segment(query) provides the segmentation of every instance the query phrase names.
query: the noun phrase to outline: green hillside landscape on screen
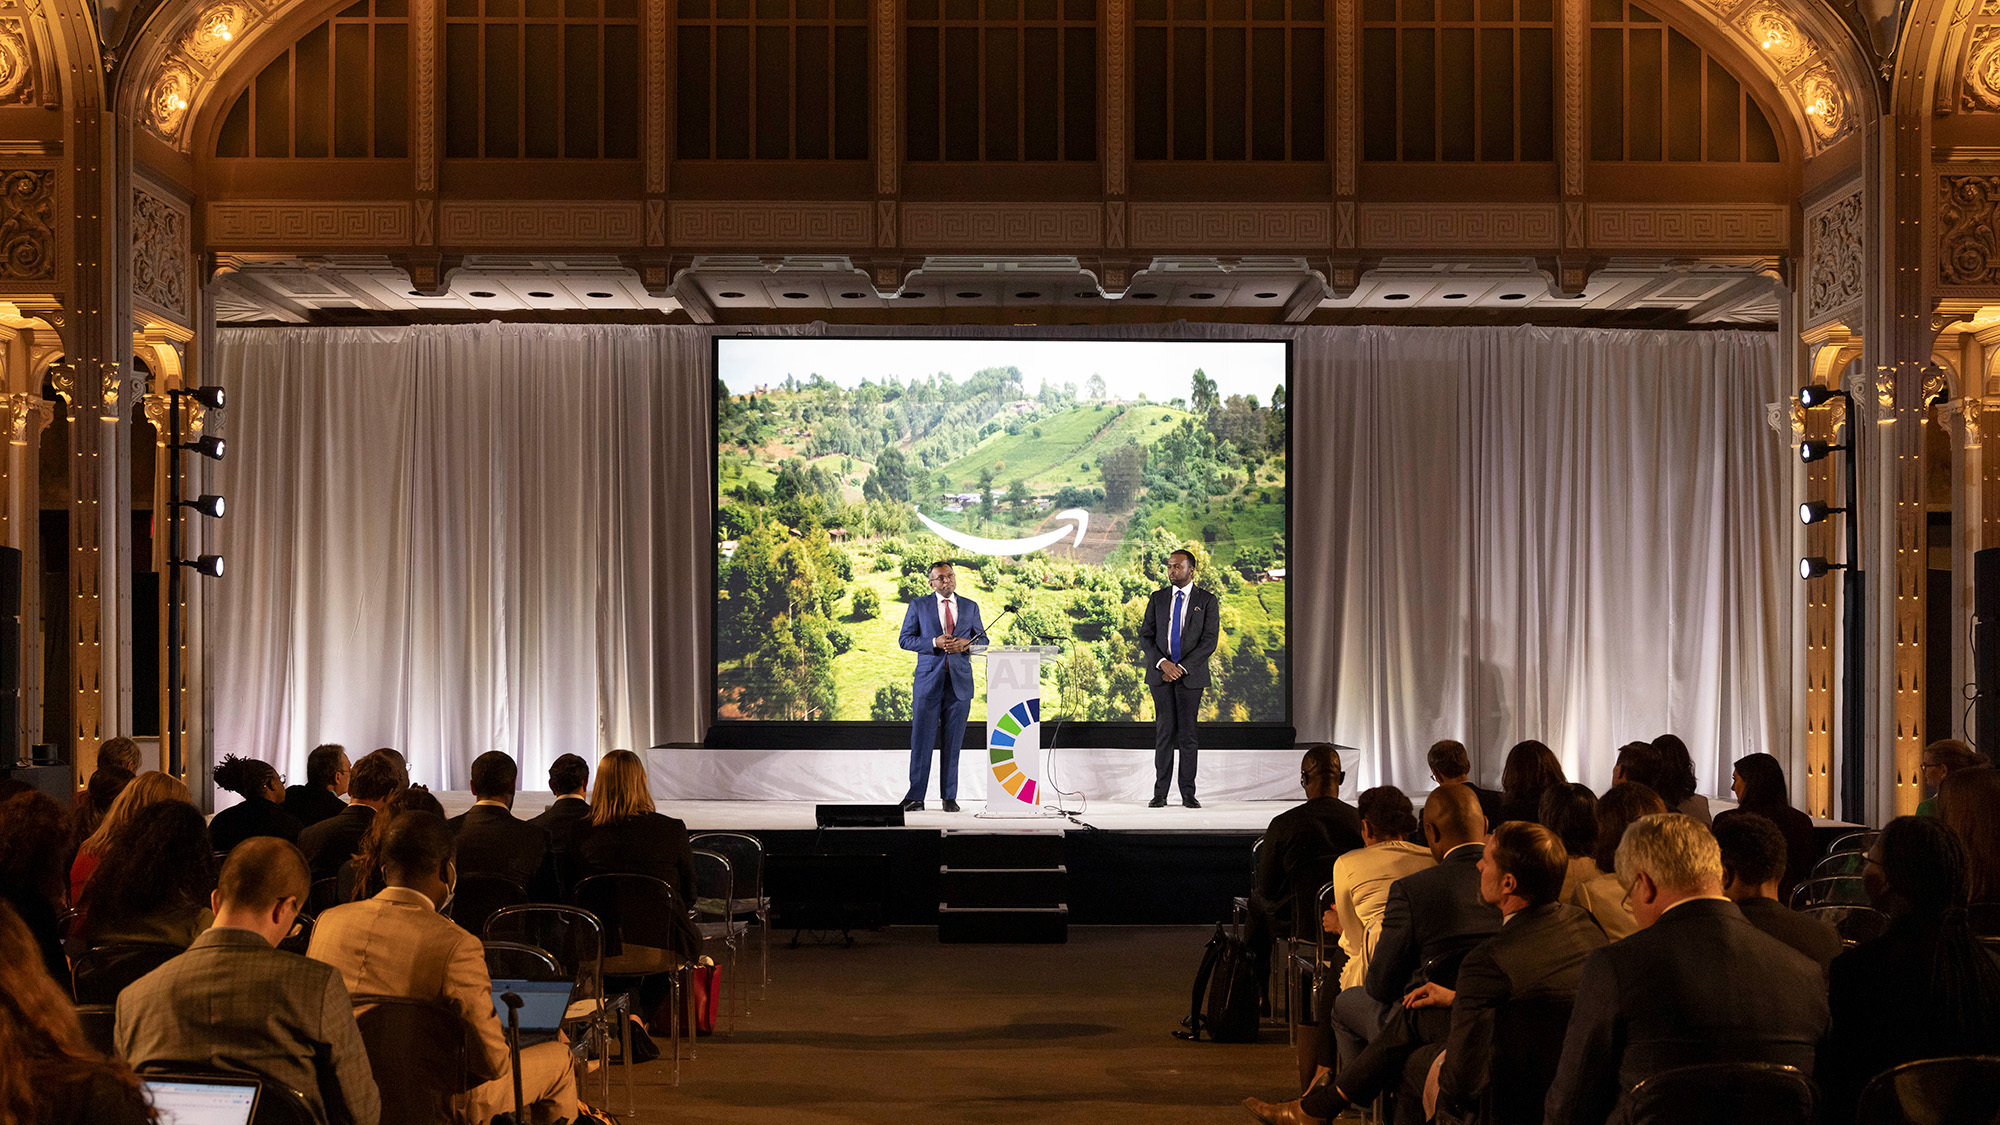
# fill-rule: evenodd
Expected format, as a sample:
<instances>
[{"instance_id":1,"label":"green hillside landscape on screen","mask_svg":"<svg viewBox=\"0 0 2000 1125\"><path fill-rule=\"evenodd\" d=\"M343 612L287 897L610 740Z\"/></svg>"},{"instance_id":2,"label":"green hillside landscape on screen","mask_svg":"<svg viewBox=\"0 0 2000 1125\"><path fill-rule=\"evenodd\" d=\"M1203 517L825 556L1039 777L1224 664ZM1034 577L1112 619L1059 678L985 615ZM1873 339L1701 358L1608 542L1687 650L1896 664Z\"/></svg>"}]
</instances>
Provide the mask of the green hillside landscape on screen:
<instances>
[{"instance_id":1,"label":"green hillside landscape on screen","mask_svg":"<svg viewBox=\"0 0 2000 1125\"><path fill-rule=\"evenodd\" d=\"M1044 678L1043 714L1073 721L1151 721L1137 638L1147 596L1163 584L1168 553L1186 548L1198 559L1198 582L1221 598L1222 637L1202 718L1282 723L1286 716L1286 408L1282 374L1256 393L1224 384L1197 366L1116 379L1039 377L1032 365L974 366L905 377L795 370L732 381L725 351L717 380L716 718L721 720L900 721L908 719L914 655L897 644L906 604L929 593L926 571L936 559L956 562L959 593L979 602L992 643L1058 645ZM1058 539L1011 554L978 552L930 531L924 517L956 535L1006 542ZM983 663L977 659L973 722L984 721Z\"/></svg>"}]
</instances>

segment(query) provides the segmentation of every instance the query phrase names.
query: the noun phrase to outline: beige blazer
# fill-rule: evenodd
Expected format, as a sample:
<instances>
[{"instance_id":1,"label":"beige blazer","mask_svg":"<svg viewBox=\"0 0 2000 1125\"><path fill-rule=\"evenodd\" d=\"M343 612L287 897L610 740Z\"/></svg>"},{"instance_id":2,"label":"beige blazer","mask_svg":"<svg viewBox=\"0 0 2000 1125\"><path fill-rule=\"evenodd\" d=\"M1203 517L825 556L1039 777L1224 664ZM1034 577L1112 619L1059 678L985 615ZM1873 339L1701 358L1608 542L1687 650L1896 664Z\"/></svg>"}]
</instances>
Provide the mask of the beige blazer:
<instances>
[{"instance_id":1,"label":"beige blazer","mask_svg":"<svg viewBox=\"0 0 2000 1125\"><path fill-rule=\"evenodd\" d=\"M1615 875L1600 871L1592 857L1577 856L1570 859L1560 902L1589 911L1611 941L1617 941L1638 931L1639 927L1625 898L1626 892Z\"/></svg>"},{"instance_id":2,"label":"beige blazer","mask_svg":"<svg viewBox=\"0 0 2000 1125\"><path fill-rule=\"evenodd\" d=\"M1360 987L1366 976L1370 957L1379 932L1391 884L1405 876L1435 866L1435 860L1428 848L1398 839L1346 852L1336 860L1333 868L1334 904L1343 926L1339 944L1349 957L1341 976L1341 988Z\"/></svg>"}]
</instances>

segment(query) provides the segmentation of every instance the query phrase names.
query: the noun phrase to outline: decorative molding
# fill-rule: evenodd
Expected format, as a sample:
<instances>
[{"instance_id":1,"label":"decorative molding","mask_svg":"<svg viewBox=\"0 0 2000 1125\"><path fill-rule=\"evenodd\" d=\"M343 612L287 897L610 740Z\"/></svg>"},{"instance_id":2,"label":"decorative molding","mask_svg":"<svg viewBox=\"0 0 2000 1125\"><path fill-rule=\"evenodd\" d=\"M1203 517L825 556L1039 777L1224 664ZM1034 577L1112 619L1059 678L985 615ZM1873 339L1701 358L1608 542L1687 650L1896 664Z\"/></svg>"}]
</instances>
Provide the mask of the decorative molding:
<instances>
[{"instance_id":1,"label":"decorative molding","mask_svg":"<svg viewBox=\"0 0 2000 1125\"><path fill-rule=\"evenodd\" d=\"M1056 203L1034 204L994 203L906 203L902 205L901 237L904 245L960 249L987 249L1070 248L1102 245L1103 207L1094 203Z\"/></svg>"},{"instance_id":2,"label":"decorative molding","mask_svg":"<svg viewBox=\"0 0 2000 1125\"><path fill-rule=\"evenodd\" d=\"M1781 73L1790 71L1816 54L1819 47L1796 23L1776 0L1760 0L1736 18L1736 24L1762 51L1766 59Z\"/></svg>"},{"instance_id":3,"label":"decorative molding","mask_svg":"<svg viewBox=\"0 0 2000 1125\"><path fill-rule=\"evenodd\" d=\"M32 103L37 95L36 66L23 21L18 18L0 19L0 104Z\"/></svg>"},{"instance_id":4,"label":"decorative molding","mask_svg":"<svg viewBox=\"0 0 2000 1125\"><path fill-rule=\"evenodd\" d=\"M666 141L666 104L669 79L666 60L667 0L645 0L643 13L644 27L642 42L648 43L646 63L646 96L643 146L645 150L645 192L652 194L664 194L667 189L668 155ZM648 245L664 245L650 240Z\"/></svg>"},{"instance_id":5,"label":"decorative molding","mask_svg":"<svg viewBox=\"0 0 2000 1125\"><path fill-rule=\"evenodd\" d=\"M187 122L189 110L195 97L195 78L188 66L178 58L170 56L161 65L148 92L146 105L150 126L165 140L185 149L181 129Z\"/></svg>"},{"instance_id":6,"label":"decorative molding","mask_svg":"<svg viewBox=\"0 0 2000 1125\"><path fill-rule=\"evenodd\" d=\"M10 445L26 446L32 434L38 434L53 420L53 403L44 400L40 394L20 393L0 394L0 418Z\"/></svg>"},{"instance_id":7,"label":"decorative molding","mask_svg":"<svg viewBox=\"0 0 2000 1125\"><path fill-rule=\"evenodd\" d=\"M1792 446L1796 448L1805 438L1805 411L1794 396L1789 398L1766 404L1766 423L1773 431L1788 439Z\"/></svg>"},{"instance_id":8,"label":"decorative molding","mask_svg":"<svg viewBox=\"0 0 2000 1125\"><path fill-rule=\"evenodd\" d=\"M1610 204L1593 204L1585 207L1590 246L1604 248L1693 248L1741 251L1785 247L1789 242L1789 208L1782 205L1731 204L1662 206Z\"/></svg>"},{"instance_id":9,"label":"decorative molding","mask_svg":"<svg viewBox=\"0 0 2000 1125\"><path fill-rule=\"evenodd\" d=\"M1580 200L1565 200L1564 205L1564 248L1583 248L1587 243L1584 202Z\"/></svg>"},{"instance_id":10,"label":"decorative molding","mask_svg":"<svg viewBox=\"0 0 2000 1125\"><path fill-rule=\"evenodd\" d=\"M1357 141L1358 75L1357 50L1359 7L1357 0L1334 0L1336 130L1336 195L1350 197L1357 194Z\"/></svg>"},{"instance_id":11,"label":"decorative molding","mask_svg":"<svg viewBox=\"0 0 2000 1125\"><path fill-rule=\"evenodd\" d=\"M1857 186L1852 192L1826 200L1806 213L1806 319L1809 327L1857 304L1863 297L1863 261L1864 209L1861 189Z\"/></svg>"},{"instance_id":12,"label":"decorative molding","mask_svg":"<svg viewBox=\"0 0 2000 1125\"><path fill-rule=\"evenodd\" d=\"M1933 365L1922 380L1920 401L1927 409L1930 404L1949 398L1951 388L1949 375L1942 366Z\"/></svg>"},{"instance_id":13,"label":"decorative molding","mask_svg":"<svg viewBox=\"0 0 2000 1125\"><path fill-rule=\"evenodd\" d=\"M448 245L533 246L637 246L642 238L642 205L636 201L547 201L442 202L440 209L441 240Z\"/></svg>"},{"instance_id":14,"label":"decorative molding","mask_svg":"<svg viewBox=\"0 0 2000 1125\"><path fill-rule=\"evenodd\" d=\"M53 169L23 169L19 170L0 170L0 281L34 281L55 279L57 272L59 242L55 228L55 212L58 178Z\"/></svg>"},{"instance_id":15,"label":"decorative molding","mask_svg":"<svg viewBox=\"0 0 2000 1125\"><path fill-rule=\"evenodd\" d=\"M1820 64L1806 72L1793 81L1793 89L1803 109L1813 137L1821 149L1844 134L1849 124L1846 102L1838 81L1829 67Z\"/></svg>"},{"instance_id":16,"label":"decorative molding","mask_svg":"<svg viewBox=\"0 0 2000 1125\"><path fill-rule=\"evenodd\" d=\"M1104 229L1105 233L1105 246L1109 249L1123 249L1126 245L1126 217L1127 203L1122 200L1106 200L1105 207Z\"/></svg>"},{"instance_id":17,"label":"decorative molding","mask_svg":"<svg viewBox=\"0 0 2000 1125\"><path fill-rule=\"evenodd\" d=\"M842 202L678 202L670 204L670 238L675 247L865 247L872 241L871 205L864 201Z\"/></svg>"},{"instance_id":18,"label":"decorative molding","mask_svg":"<svg viewBox=\"0 0 2000 1125\"><path fill-rule=\"evenodd\" d=\"M416 234L414 241L416 245L429 247L437 245L435 222L436 198L424 195L414 201Z\"/></svg>"},{"instance_id":19,"label":"decorative molding","mask_svg":"<svg viewBox=\"0 0 2000 1125\"><path fill-rule=\"evenodd\" d=\"M1131 209L1133 245L1154 249L1324 249L1331 243L1332 215L1327 205L1238 204L1220 203L1134 203Z\"/></svg>"},{"instance_id":20,"label":"decorative molding","mask_svg":"<svg viewBox=\"0 0 2000 1125\"><path fill-rule=\"evenodd\" d=\"M1586 69L1584 37L1590 19L1587 0L1564 0L1562 62L1564 110L1562 128L1563 163L1562 172L1562 193L1567 196L1581 196L1584 192L1584 88Z\"/></svg>"},{"instance_id":21,"label":"decorative molding","mask_svg":"<svg viewBox=\"0 0 2000 1125\"><path fill-rule=\"evenodd\" d=\"M1405 249L1502 249L1555 247L1558 237L1558 208L1550 205L1363 204L1360 209L1360 241L1363 247Z\"/></svg>"},{"instance_id":22,"label":"decorative molding","mask_svg":"<svg viewBox=\"0 0 2000 1125\"><path fill-rule=\"evenodd\" d=\"M2000 176L1984 175L1939 176L1940 199L1938 264L1941 284L1951 286L2000 286L2000 235L1996 235L1996 223L2000 223Z\"/></svg>"},{"instance_id":23,"label":"decorative molding","mask_svg":"<svg viewBox=\"0 0 2000 1125\"><path fill-rule=\"evenodd\" d=\"M1336 203L1335 211L1337 228L1336 239L1336 248L1346 250L1356 249L1357 243L1357 204L1351 200L1342 200Z\"/></svg>"},{"instance_id":24,"label":"decorative molding","mask_svg":"<svg viewBox=\"0 0 2000 1125\"><path fill-rule=\"evenodd\" d=\"M438 6L442 0L410 0L410 26L416 78L413 157L415 190L420 193L437 192L438 178L437 127L438 94L436 78L438 46Z\"/></svg>"},{"instance_id":25,"label":"decorative molding","mask_svg":"<svg viewBox=\"0 0 2000 1125\"><path fill-rule=\"evenodd\" d=\"M900 26L897 0L877 0L874 17L875 35L875 75L873 95L877 108L875 129L877 194L894 195L899 191L899 162L902 149L900 124L901 100L897 80L899 72L898 30Z\"/></svg>"},{"instance_id":26,"label":"decorative molding","mask_svg":"<svg viewBox=\"0 0 2000 1125\"><path fill-rule=\"evenodd\" d=\"M877 200L876 233L877 246L881 248L892 248L896 245L898 229L896 212L898 203L892 199Z\"/></svg>"},{"instance_id":27,"label":"decorative molding","mask_svg":"<svg viewBox=\"0 0 2000 1125\"><path fill-rule=\"evenodd\" d=\"M1964 78L1959 107L1965 112L2000 112L2000 25L1986 24L1974 30L1969 41L1966 64L1963 69Z\"/></svg>"},{"instance_id":28,"label":"decorative molding","mask_svg":"<svg viewBox=\"0 0 2000 1125\"><path fill-rule=\"evenodd\" d=\"M1127 111L1129 94L1127 32L1130 21L1130 0L1106 0L1106 14L1101 26L1105 29L1106 47L1104 58L1106 101L1103 146L1106 195L1123 196L1126 192L1128 145Z\"/></svg>"},{"instance_id":29,"label":"decorative molding","mask_svg":"<svg viewBox=\"0 0 2000 1125\"><path fill-rule=\"evenodd\" d=\"M412 205L406 201L392 201L342 204L295 201L246 201L238 202L211 202L206 209L207 248L239 248L243 244L281 244L288 248L303 246L406 246L412 243Z\"/></svg>"},{"instance_id":30,"label":"decorative molding","mask_svg":"<svg viewBox=\"0 0 2000 1125\"><path fill-rule=\"evenodd\" d=\"M651 247L662 247L666 246L667 205L664 199L653 198L645 201L646 211L646 246Z\"/></svg>"},{"instance_id":31,"label":"decorative molding","mask_svg":"<svg viewBox=\"0 0 2000 1125\"><path fill-rule=\"evenodd\" d=\"M191 214L188 205L145 181L135 181L133 188L131 266L133 297L138 301L186 326L191 316Z\"/></svg>"},{"instance_id":32,"label":"decorative molding","mask_svg":"<svg viewBox=\"0 0 2000 1125\"><path fill-rule=\"evenodd\" d=\"M99 406L99 416L102 421L116 422L121 420L120 401L138 401L144 392L144 377L136 373L126 375L121 373L118 363L109 363L104 366L100 379L101 396Z\"/></svg>"}]
</instances>

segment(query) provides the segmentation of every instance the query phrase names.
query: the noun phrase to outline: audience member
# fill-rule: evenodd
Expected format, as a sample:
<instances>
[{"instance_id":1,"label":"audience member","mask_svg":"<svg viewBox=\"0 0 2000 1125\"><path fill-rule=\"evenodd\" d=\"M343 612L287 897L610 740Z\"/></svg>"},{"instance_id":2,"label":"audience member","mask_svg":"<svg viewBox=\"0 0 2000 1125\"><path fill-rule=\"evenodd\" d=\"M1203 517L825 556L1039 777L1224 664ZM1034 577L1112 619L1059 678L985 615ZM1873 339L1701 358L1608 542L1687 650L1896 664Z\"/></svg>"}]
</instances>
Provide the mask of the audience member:
<instances>
[{"instance_id":1,"label":"audience member","mask_svg":"<svg viewBox=\"0 0 2000 1125\"><path fill-rule=\"evenodd\" d=\"M1831 1025L1818 1076L1827 1097L1825 1121L1837 1125L1852 1120L1858 1093L1870 1078L1890 1067L1918 1059L2000 1053L2000 968L1978 943L1967 924L1967 865L1963 846L1951 830L1937 819L1909 816L1892 819L1870 851L1862 876L1872 903L1892 919L1884 935L1837 957L1829 974Z\"/></svg>"},{"instance_id":2,"label":"audience member","mask_svg":"<svg viewBox=\"0 0 2000 1125\"><path fill-rule=\"evenodd\" d=\"M350 774L350 763L343 746L336 744L321 744L309 753L306 767L307 775L305 784L290 786L285 792L284 809L298 819L304 828L339 815L348 806L340 798L348 793Z\"/></svg>"},{"instance_id":3,"label":"audience member","mask_svg":"<svg viewBox=\"0 0 2000 1125\"><path fill-rule=\"evenodd\" d=\"M69 901L73 904L81 903L87 886L115 837L128 826L140 811L155 804L172 800L192 805L191 795L185 784L171 775L156 771L148 771L125 786L91 835L81 842L69 870Z\"/></svg>"},{"instance_id":4,"label":"audience member","mask_svg":"<svg viewBox=\"0 0 2000 1125\"><path fill-rule=\"evenodd\" d=\"M1377 939L1391 884L1405 876L1435 866L1436 861L1427 847L1409 842L1407 837L1418 830L1418 821L1408 797L1391 785L1364 790L1357 802L1364 848L1346 852L1335 861L1332 872L1333 907L1322 921L1330 933L1338 933L1340 949L1347 955L1338 984L1343 989L1361 989Z\"/></svg>"},{"instance_id":5,"label":"audience member","mask_svg":"<svg viewBox=\"0 0 2000 1125\"><path fill-rule=\"evenodd\" d=\"M584 758L572 753L564 753L551 764L548 776L550 789L556 798L533 822L548 832L550 848L561 894L566 901L575 881L573 845L576 833L591 817L588 789L589 767Z\"/></svg>"},{"instance_id":6,"label":"audience member","mask_svg":"<svg viewBox=\"0 0 2000 1125\"><path fill-rule=\"evenodd\" d=\"M1547 1110L1546 1125L1600 1125L1609 1119L1624 1093L1651 1076L1676 1067L1723 1061L1771 1062L1810 1070L1829 1017L1819 965L1753 926L1722 893L1721 857L1712 834L1697 822L1676 813L1642 817L1628 828L1617 850L1615 871L1628 890L1641 931L1594 952L1584 967Z\"/></svg>"},{"instance_id":7,"label":"audience member","mask_svg":"<svg viewBox=\"0 0 2000 1125\"><path fill-rule=\"evenodd\" d=\"M190 804L169 799L140 809L111 842L79 905L83 913L68 939L74 951L115 942L147 942L187 946L213 922L208 902L216 885L217 867L203 815Z\"/></svg>"},{"instance_id":8,"label":"audience member","mask_svg":"<svg viewBox=\"0 0 2000 1125\"><path fill-rule=\"evenodd\" d=\"M1656 790L1671 811L1681 812L1707 826L1712 820L1707 797L1697 792L1698 784L1689 750L1684 741L1677 735L1666 733L1655 738L1651 744L1657 760Z\"/></svg>"},{"instance_id":9,"label":"audience member","mask_svg":"<svg viewBox=\"0 0 2000 1125\"><path fill-rule=\"evenodd\" d=\"M262 836L277 837L296 844L305 826L284 808L286 791L282 777L269 762L226 754L212 773L217 786L242 798L241 802L215 814L210 821L210 836L216 851L226 853L245 839Z\"/></svg>"},{"instance_id":10,"label":"audience member","mask_svg":"<svg viewBox=\"0 0 2000 1125\"><path fill-rule=\"evenodd\" d=\"M1927 745L1921 753L1920 781L1927 795L1917 806L1916 816L1937 816L1940 791L1943 781L1950 776L1963 770L1989 766L1990 762L1987 756L1960 739L1942 739Z\"/></svg>"},{"instance_id":11,"label":"audience member","mask_svg":"<svg viewBox=\"0 0 2000 1125\"><path fill-rule=\"evenodd\" d=\"M1939 816L1957 835L1965 851L1970 902L1982 906L2000 903L2000 770L1975 768L1953 772L1940 784L1938 802Z\"/></svg>"},{"instance_id":12,"label":"audience member","mask_svg":"<svg viewBox=\"0 0 2000 1125\"><path fill-rule=\"evenodd\" d=\"M1736 759L1731 791L1738 797L1738 809L1720 814L1727 817L1737 811L1761 815L1772 821L1785 836L1787 847L1786 867L1778 888L1781 898L1788 901L1794 887L1805 879L1819 856L1819 845L1809 816L1791 806L1784 772L1776 758L1763 752Z\"/></svg>"},{"instance_id":13,"label":"audience member","mask_svg":"<svg viewBox=\"0 0 2000 1125\"><path fill-rule=\"evenodd\" d=\"M576 841L580 878L606 873L636 873L659 878L671 884L686 902L694 885L693 854L684 822L658 813L650 792L642 759L630 750L612 750L601 760L592 797L592 815L587 825L580 828Z\"/></svg>"},{"instance_id":14,"label":"audience member","mask_svg":"<svg viewBox=\"0 0 2000 1125\"><path fill-rule=\"evenodd\" d=\"M90 776L85 786L76 796L71 813L70 845L72 852L86 839L95 833L117 798L134 779L134 774L118 767L109 767L100 765Z\"/></svg>"},{"instance_id":15,"label":"audience member","mask_svg":"<svg viewBox=\"0 0 2000 1125\"><path fill-rule=\"evenodd\" d=\"M67 841L63 811L53 799L37 790L29 789L0 801L0 902L10 906L40 952L46 974L67 983L70 973L63 949L60 922L63 900L63 865Z\"/></svg>"},{"instance_id":16,"label":"audience member","mask_svg":"<svg viewBox=\"0 0 2000 1125\"><path fill-rule=\"evenodd\" d=\"M473 1122L487 1122L513 1105L513 1073L505 1038L494 1007L481 941L437 912L450 897L456 877L451 829L442 819L430 813L408 812L394 818L381 840L381 855L387 888L370 899L334 907L318 917L308 955L339 969L349 994L406 997L435 1003L456 1011L469 1033L469 1069L480 1083L463 1098L463 1110ZM577 1114L577 1095L567 1043L559 1040L528 1046L520 1052L524 1103L563 1119Z\"/></svg>"},{"instance_id":17,"label":"audience member","mask_svg":"<svg viewBox=\"0 0 2000 1125\"><path fill-rule=\"evenodd\" d=\"M37 957L38 938L6 902L0 902L0 1121L14 1125L140 1125L156 1120L140 1082L122 1062L104 1057L89 1046L66 990ZM52 824L61 825L61 808L52 800L38 793L53 815Z\"/></svg>"},{"instance_id":18,"label":"audience member","mask_svg":"<svg viewBox=\"0 0 2000 1125\"><path fill-rule=\"evenodd\" d=\"M399 757L376 751L355 763L350 776L350 804L339 813L304 830L298 841L307 859L314 881L336 876L342 864L354 856L370 822L392 794L405 787L407 772Z\"/></svg>"},{"instance_id":19,"label":"audience member","mask_svg":"<svg viewBox=\"0 0 2000 1125\"><path fill-rule=\"evenodd\" d=\"M1268 825L1258 854L1245 937L1260 982L1269 981L1269 960L1275 932L1292 936L1303 922L1318 921L1316 906L1299 912L1296 904L1311 897L1330 880L1333 865L1339 856L1364 845L1358 811L1337 796L1345 776L1335 747L1324 742L1309 747L1301 760L1300 783L1307 801L1278 815Z\"/></svg>"},{"instance_id":20,"label":"audience member","mask_svg":"<svg viewBox=\"0 0 2000 1125\"><path fill-rule=\"evenodd\" d=\"M1573 783L1554 787L1544 793L1538 821L1562 842L1567 856L1565 880L1556 900L1587 912L1610 939L1615 940L1637 930L1615 876L1600 869L1594 857L1598 833L1598 801L1587 785Z\"/></svg>"},{"instance_id":21,"label":"audience member","mask_svg":"<svg viewBox=\"0 0 2000 1125\"><path fill-rule=\"evenodd\" d=\"M1401 1084L1394 1119L1407 1125L1423 1121L1422 1091L1433 1062L1442 1051L1438 1101L1461 1116L1476 1109L1494 1081L1496 1019L1510 1001L1527 997L1565 1002L1573 997L1587 957L1605 944L1605 937L1586 912L1556 902L1568 865L1562 841L1540 824L1504 822L1489 838L1477 865L1481 899L1498 910L1505 922L1500 930L1465 954L1454 988L1431 981L1408 993L1384 1033L1338 1074L1321 1073L1298 1102L1273 1107L1251 1098L1244 1104L1265 1122L1297 1122L1332 1117L1350 1104L1365 1104ZM1530 1069L1550 1075L1559 1044L1549 1043L1549 1065ZM1513 1044L1515 1060L1533 1050L1531 1045ZM1539 1108L1542 1094L1520 1098Z\"/></svg>"},{"instance_id":22,"label":"audience member","mask_svg":"<svg viewBox=\"0 0 2000 1125\"><path fill-rule=\"evenodd\" d=\"M1643 817L1669 812L1655 791L1635 781L1616 784L1599 799L1596 812L1597 840L1594 861L1604 875L1579 889L1580 900L1573 903L1591 911L1604 927L1608 938L1615 941L1628 937L1640 928L1623 884L1615 869L1617 849L1630 825Z\"/></svg>"},{"instance_id":23,"label":"audience member","mask_svg":"<svg viewBox=\"0 0 2000 1125\"><path fill-rule=\"evenodd\" d=\"M515 817L511 811L516 792L518 768L513 758L501 751L488 751L475 758L470 771L470 785L476 800L472 808L449 822L455 831L458 868L461 875L489 875L503 878L528 891L533 901L552 901L557 892L547 832L536 824Z\"/></svg>"},{"instance_id":24,"label":"audience member","mask_svg":"<svg viewBox=\"0 0 2000 1125\"><path fill-rule=\"evenodd\" d=\"M1660 784L1661 760L1658 752L1650 742L1634 741L1621 746L1617 752L1614 763L1613 785L1632 783L1642 785L1658 794Z\"/></svg>"},{"instance_id":25,"label":"audience member","mask_svg":"<svg viewBox=\"0 0 2000 1125\"><path fill-rule=\"evenodd\" d=\"M1499 822L1501 796L1498 792L1480 787L1470 781L1471 763L1465 745L1455 740L1442 740L1433 744L1427 752L1427 762L1434 782L1440 787L1463 785L1473 792L1489 826ZM1479 831L1479 837L1484 838L1484 828Z\"/></svg>"},{"instance_id":26,"label":"audience member","mask_svg":"<svg viewBox=\"0 0 2000 1125\"><path fill-rule=\"evenodd\" d=\"M396 817L409 812L426 812L444 818L443 806L429 790L420 785L399 790L390 797L379 814L372 819L353 857L342 864L336 876L336 902L357 901L373 897L386 886L382 877L380 846L382 837Z\"/></svg>"},{"instance_id":27,"label":"audience member","mask_svg":"<svg viewBox=\"0 0 2000 1125\"><path fill-rule=\"evenodd\" d=\"M407 761L401 751L391 747L381 747L372 753L381 755L390 762L397 772L397 788L407 787L411 784Z\"/></svg>"},{"instance_id":28,"label":"audience member","mask_svg":"<svg viewBox=\"0 0 2000 1125\"><path fill-rule=\"evenodd\" d=\"M94 769L113 768L135 776L142 771L142 752L137 742L129 737L117 736L102 742L97 751Z\"/></svg>"},{"instance_id":29,"label":"audience member","mask_svg":"<svg viewBox=\"0 0 2000 1125\"><path fill-rule=\"evenodd\" d=\"M1492 826L1510 820L1536 822L1542 796L1549 788L1566 784L1567 780L1560 762L1548 746L1536 739L1517 743L1509 752L1503 766L1501 800L1497 813L1492 818Z\"/></svg>"},{"instance_id":30,"label":"audience member","mask_svg":"<svg viewBox=\"0 0 2000 1125\"><path fill-rule=\"evenodd\" d=\"M1779 880L1786 865L1786 842L1782 833L1767 819L1753 812L1725 818L1712 830L1719 848L1723 874L1723 892L1753 925L1816 961L1824 970L1841 951L1843 942L1831 927L1792 910L1777 898Z\"/></svg>"},{"instance_id":31,"label":"audience member","mask_svg":"<svg viewBox=\"0 0 2000 1125\"><path fill-rule=\"evenodd\" d=\"M380 1117L379 1095L341 973L321 962L274 948L289 933L309 890L309 871L296 845L275 836L256 836L231 849L211 900L216 922L183 953L126 988L117 999L116 1039L121 1056L133 1065L193 1063L254 1077L299 1091L327 1125L373 1125Z\"/></svg>"}]
</instances>

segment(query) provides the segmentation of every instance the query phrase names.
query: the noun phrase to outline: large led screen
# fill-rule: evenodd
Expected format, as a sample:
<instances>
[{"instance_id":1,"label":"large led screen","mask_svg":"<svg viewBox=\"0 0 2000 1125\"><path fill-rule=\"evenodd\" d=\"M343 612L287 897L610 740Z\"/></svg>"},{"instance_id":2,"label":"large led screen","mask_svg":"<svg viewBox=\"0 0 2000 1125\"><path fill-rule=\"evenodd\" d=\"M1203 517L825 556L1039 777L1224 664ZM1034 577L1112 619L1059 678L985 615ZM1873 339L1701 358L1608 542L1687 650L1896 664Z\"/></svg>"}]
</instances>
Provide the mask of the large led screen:
<instances>
[{"instance_id":1,"label":"large led screen","mask_svg":"<svg viewBox=\"0 0 2000 1125\"><path fill-rule=\"evenodd\" d=\"M927 570L937 559L955 562L959 593L979 603L992 644L1058 645L1044 673L1043 715L1089 723L1152 720L1137 638L1148 593L1164 585L1168 554L1186 548L1198 562L1197 582L1220 596L1222 637L1203 704L1204 721L1287 723L1288 345L1283 342L1222 342L744 337L716 340L715 720L897 723L909 719L914 655L897 643L908 602L928 595ZM974 659L980 689L971 720L984 721L983 663Z\"/></svg>"}]
</instances>

